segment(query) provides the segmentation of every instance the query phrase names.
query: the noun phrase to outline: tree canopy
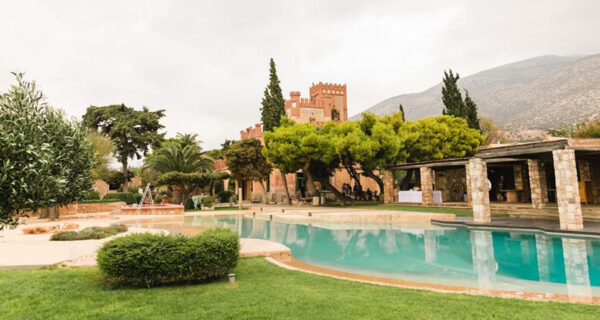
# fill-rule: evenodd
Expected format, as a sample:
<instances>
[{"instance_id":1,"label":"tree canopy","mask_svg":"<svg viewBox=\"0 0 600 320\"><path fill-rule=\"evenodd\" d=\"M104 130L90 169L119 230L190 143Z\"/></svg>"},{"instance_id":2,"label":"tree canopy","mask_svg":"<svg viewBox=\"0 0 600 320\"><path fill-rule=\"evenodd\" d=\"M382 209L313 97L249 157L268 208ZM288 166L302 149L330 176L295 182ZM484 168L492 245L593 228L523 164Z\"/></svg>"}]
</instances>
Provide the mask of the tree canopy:
<instances>
[{"instance_id":1,"label":"tree canopy","mask_svg":"<svg viewBox=\"0 0 600 320\"><path fill-rule=\"evenodd\" d=\"M115 155L122 165L123 176L127 176L127 169L128 159L133 158L141 159L142 155L146 155L150 150L150 148L159 146L164 137L164 133L157 132L165 126L160 124L160 120L164 115L164 110L151 111L146 107L139 111L121 104L101 107L93 106L88 107L86 112L83 117L83 121L86 126L111 138L115 145ZM123 191L126 192L128 188L127 180L123 185Z\"/></svg>"},{"instance_id":2,"label":"tree canopy","mask_svg":"<svg viewBox=\"0 0 600 320\"><path fill-rule=\"evenodd\" d=\"M27 211L36 211L41 208L65 205L83 198L84 194L91 186L91 171L94 161L91 145L86 139L87 130L75 121L68 120L63 113L52 108L45 102L43 93L37 89L35 82L28 82L23 79L23 74L15 74L17 82L5 93L0 94L0 161L0 231L7 225L16 225L23 214Z\"/></svg>"},{"instance_id":3,"label":"tree canopy","mask_svg":"<svg viewBox=\"0 0 600 320\"><path fill-rule=\"evenodd\" d=\"M462 95L457 83L460 78L458 73L454 74L451 69L448 72L444 71L443 85L442 90L442 100L444 105L443 114L465 119L469 127L473 129L481 130L478 117L477 106L470 96L467 90L465 90L465 100L463 101Z\"/></svg>"},{"instance_id":4,"label":"tree canopy","mask_svg":"<svg viewBox=\"0 0 600 320\"><path fill-rule=\"evenodd\" d=\"M234 143L229 147L225 153L225 161L233 177L240 182L245 181L257 181L260 183L263 195L263 202L266 202L266 190L263 180L268 177L272 170L272 166L267 160L262 153L262 146L260 140L256 139L245 139Z\"/></svg>"},{"instance_id":5,"label":"tree canopy","mask_svg":"<svg viewBox=\"0 0 600 320\"><path fill-rule=\"evenodd\" d=\"M263 131L271 131L280 125L281 118L285 115L284 103L284 99L283 97L279 79L276 72L276 68L274 60L271 57L270 62L270 68L269 83L264 91L264 96L261 103L261 119L263 126Z\"/></svg>"}]
</instances>

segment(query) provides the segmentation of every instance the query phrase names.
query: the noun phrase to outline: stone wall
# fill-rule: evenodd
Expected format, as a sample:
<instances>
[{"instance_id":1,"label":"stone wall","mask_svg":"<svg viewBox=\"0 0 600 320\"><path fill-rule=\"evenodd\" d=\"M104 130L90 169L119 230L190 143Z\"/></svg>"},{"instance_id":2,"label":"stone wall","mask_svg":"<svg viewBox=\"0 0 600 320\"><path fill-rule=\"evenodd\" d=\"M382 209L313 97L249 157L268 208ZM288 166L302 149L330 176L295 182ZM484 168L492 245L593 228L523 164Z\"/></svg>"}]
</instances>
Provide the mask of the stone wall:
<instances>
[{"instance_id":1,"label":"stone wall","mask_svg":"<svg viewBox=\"0 0 600 320\"><path fill-rule=\"evenodd\" d=\"M597 204L600 203L600 163L591 163L591 179L592 177L591 183L593 202Z\"/></svg>"},{"instance_id":2,"label":"stone wall","mask_svg":"<svg viewBox=\"0 0 600 320\"><path fill-rule=\"evenodd\" d=\"M384 203L386 204L390 204L394 202L394 176L393 171L389 170L384 170L383 173L384 195Z\"/></svg>"},{"instance_id":3,"label":"stone wall","mask_svg":"<svg viewBox=\"0 0 600 320\"><path fill-rule=\"evenodd\" d=\"M442 191L442 198L444 202L460 202L464 201L464 193L467 192L467 185L466 168L455 168L457 169L435 170L435 189Z\"/></svg>"},{"instance_id":4,"label":"stone wall","mask_svg":"<svg viewBox=\"0 0 600 320\"><path fill-rule=\"evenodd\" d=\"M111 212L120 207L126 206L126 202L107 202L103 203L83 203L81 204L75 203L65 206L59 208L59 215L65 215L87 213L98 213Z\"/></svg>"}]
</instances>

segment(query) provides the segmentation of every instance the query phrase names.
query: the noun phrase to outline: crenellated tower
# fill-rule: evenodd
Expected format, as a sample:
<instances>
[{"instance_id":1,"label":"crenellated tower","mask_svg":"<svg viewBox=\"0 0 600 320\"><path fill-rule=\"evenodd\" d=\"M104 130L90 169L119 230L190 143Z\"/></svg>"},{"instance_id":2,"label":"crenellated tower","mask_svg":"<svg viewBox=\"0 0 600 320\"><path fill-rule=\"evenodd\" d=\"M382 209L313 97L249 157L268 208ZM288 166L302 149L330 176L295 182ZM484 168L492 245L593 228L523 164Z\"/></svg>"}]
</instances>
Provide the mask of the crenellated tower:
<instances>
[{"instance_id":1,"label":"crenellated tower","mask_svg":"<svg viewBox=\"0 0 600 320\"><path fill-rule=\"evenodd\" d=\"M321 124L331 120L338 121L347 121L348 117L347 110L347 93L345 84L333 84L320 82L316 84L313 83L309 90L310 98L301 98L300 91L294 91L290 92L290 99L285 101L285 109L288 117L300 123L307 122Z\"/></svg>"}]
</instances>

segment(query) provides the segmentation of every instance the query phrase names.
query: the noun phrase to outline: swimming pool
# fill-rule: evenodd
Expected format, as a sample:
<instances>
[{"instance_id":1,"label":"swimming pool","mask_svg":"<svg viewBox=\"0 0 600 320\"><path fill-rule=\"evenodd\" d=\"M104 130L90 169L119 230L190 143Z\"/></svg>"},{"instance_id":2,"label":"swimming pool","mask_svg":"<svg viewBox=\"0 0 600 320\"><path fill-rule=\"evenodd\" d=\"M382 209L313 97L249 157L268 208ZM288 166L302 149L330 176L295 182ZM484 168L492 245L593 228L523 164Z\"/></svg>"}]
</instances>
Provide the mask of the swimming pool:
<instances>
[{"instance_id":1,"label":"swimming pool","mask_svg":"<svg viewBox=\"0 0 600 320\"><path fill-rule=\"evenodd\" d=\"M265 220L240 216L189 216L183 218L174 230L172 224L164 226L176 232L194 233L194 228L201 229L216 226L227 227L239 233L241 237L270 240L284 244L291 249L292 256L299 261L320 267L362 275L425 283L483 289L562 294L571 296L600 297L600 238L587 238L518 231L514 232L437 226L427 223L368 226L343 224L338 226L331 224L324 226ZM159 222L153 227L161 227Z\"/></svg>"}]
</instances>

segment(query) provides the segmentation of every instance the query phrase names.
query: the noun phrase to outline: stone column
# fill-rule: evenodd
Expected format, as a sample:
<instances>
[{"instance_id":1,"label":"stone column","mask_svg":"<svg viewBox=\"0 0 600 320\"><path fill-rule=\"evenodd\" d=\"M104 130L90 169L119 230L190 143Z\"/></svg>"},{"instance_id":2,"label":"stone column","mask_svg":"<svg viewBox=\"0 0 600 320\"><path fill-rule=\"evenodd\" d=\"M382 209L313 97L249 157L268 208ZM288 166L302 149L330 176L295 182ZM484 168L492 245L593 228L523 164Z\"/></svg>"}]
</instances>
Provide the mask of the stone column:
<instances>
[{"instance_id":1,"label":"stone column","mask_svg":"<svg viewBox=\"0 0 600 320\"><path fill-rule=\"evenodd\" d=\"M592 291L590 285L589 270L587 258L587 254L586 241L582 239L566 238L562 238L563 255L565 267L565 271L567 286L567 290L570 297L570 301L575 302L591 302Z\"/></svg>"},{"instance_id":2,"label":"stone column","mask_svg":"<svg viewBox=\"0 0 600 320\"><path fill-rule=\"evenodd\" d=\"M422 195L422 205L429 205L433 204L433 169L426 167L420 167L420 175Z\"/></svg>"},{"instance_id":3,"label":"stone column","mask_svg":"<svg viewBox=\"0 0 600 320\"><path fill-rule=\"evenodd\" d=\"M472 195L473 215L473 221L476 223L487 223L491 221L490 210L487 171L487 165L482 159L476 158L470 159L468 164L469 168L471 191Z\"/></svg>"},{"instance_id":4,"label":"stone column","mask_svg":"<svg viewBox=\"0 0 600 320\"><path fill-rule=\"evenodd\" d=\"M513 165L514 176L514 180L515 190L520 191L524 190L523 168L520 162L519 164L517 164Z\"/></svg>"},{"instance_id":5,"label":"stone column","mask_svg":"<svg viewBox=\"0 0 600 320\"><path fill-rule=\"evenodd\" d=\"M466 164L465 166L466 184L467 196L467 200L470 205L472 205L472 194L471 183L470 179L471 179L470 175L469 164Z\"/></svg>"},{"instance_id":6,"label":"stone column","mask_svg":"<svg viewBox=\"0 0 600 320\"><path fill-rule=\"evenodd\" d=\"M571 149L553 150L554 167L555 171L557 202L561 229L574 230L579 230L583 229L583 223L576 166L575 155L575 151Z\"/></svg>"},{"instance_id":7,"label":"stone column","mask_svg":"<svg viewBox=\"0 0 600 320\"><path fill-rule=\"evenodd\" d=\"M229 189L229 179L224 179L223 182L224 191L228 191Z\"/></svg>"},{"instance_id":8,"label":"stone column","mask_svg":"<svg viewBox=\"0 0 600 320\"><path fill-rule=\"evenodd\" d=\"M600 203L600 164L596 163L592 163L591 166L591 178L592 176L591 184L593 200L593 203Z\"/></svg>"},{"instance_id":9,"label":"stone column","mask_svg":"<svg viewBox=\"0 0 600 320\"><path fill-rule=\"evenodd\" d=\"M539 160L527 159L529 174L530 191L531 193L532 207L535 208L540 209L544 207L544 204L548 202L547 182L546 177L544 166L542 161Z\"/></svg>"},{"instance_id":10,"label":"stone column","mask_svg":"<svg viewBox=\"0 0 600 320\"><path fill-rule=\"evenodd\" d=\"M383 196L384 204L390 204L394 202L394 187L393 189L394 182L394 178L393 171L389 170L383 170L383 180L384 188L383 192L384 192Z\"/></svg>"}]
</instances>

